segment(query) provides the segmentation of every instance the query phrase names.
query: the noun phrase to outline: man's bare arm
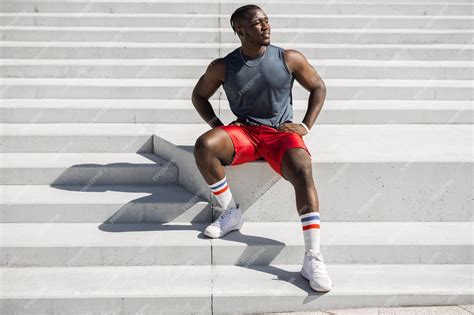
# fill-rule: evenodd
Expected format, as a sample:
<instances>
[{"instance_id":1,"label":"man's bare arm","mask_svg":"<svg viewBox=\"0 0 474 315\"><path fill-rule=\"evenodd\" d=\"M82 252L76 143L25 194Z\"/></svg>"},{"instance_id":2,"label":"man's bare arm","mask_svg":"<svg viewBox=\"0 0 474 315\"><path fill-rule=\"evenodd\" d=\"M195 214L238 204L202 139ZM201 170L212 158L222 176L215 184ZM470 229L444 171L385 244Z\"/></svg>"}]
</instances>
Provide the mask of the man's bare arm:
<instances>
[{"instance_id":1,"label":"man's bare arm","mask_svg":"<svg viewBox=\"0 0 474 315\"><path fill-rule=\"evenodd\" d=\"M285 50L285 60L292 74L295 78L304 88L310 92L308 103L308 108L303 120L303 121L310 129L315 122L322 108L326 95L326 87L321 77L307 60L303 54L295 50Z\"/></svg>"},{"instance_id":2,"label":"man's bare arm","mask_svg":"<svg viewBox=\"0 0 474 315\"><path fill-rule=\"evenodd\" d=\"M216 115L209 101L209 99L217 90L223 82L225 75L225 65L221 59L216 59L210 63L206 70L206 72L201 76L193 90L192 95L192 102L199 114L212 128L224 125Z\"/></svg>"}]
</instances>

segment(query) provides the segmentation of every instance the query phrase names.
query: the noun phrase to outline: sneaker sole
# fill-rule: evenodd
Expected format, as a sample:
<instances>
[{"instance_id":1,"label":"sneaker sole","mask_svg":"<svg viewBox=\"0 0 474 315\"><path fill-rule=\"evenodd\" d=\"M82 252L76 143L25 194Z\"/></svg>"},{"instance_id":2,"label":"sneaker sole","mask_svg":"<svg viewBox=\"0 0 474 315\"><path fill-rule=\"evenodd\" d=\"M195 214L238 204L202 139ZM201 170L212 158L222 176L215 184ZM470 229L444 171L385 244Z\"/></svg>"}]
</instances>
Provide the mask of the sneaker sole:
<instances>
[{"instance_id":1,"label":"sneaker sole","mask_svg":"<svg viewBox=\"0 0 474 315\"><path fill-rule=\"evenodd\" d=\"M317 292L327 292L331 291L332 288L328 289L324 289L320 288L317 289L312 286L310 280L304 275L302 271L300 271L301 276L308 281L309 285L311 288L312 289Z\"/></svg>"},{"instance_id":2,"label":"sneaker sole","mask_svg":"<svg viewBox=\"0 0 474 315\"><path fill-rule=\"evenodd\" d=\"M207 230L204 231L204 234L209 237L212 238L219 238L224 236L228 234L233 231L240 230L243 225L244 221L243 218L236 227L230 230L225 234L221 235L212 235L208 234Z\"/></svg>"}]
</instances>

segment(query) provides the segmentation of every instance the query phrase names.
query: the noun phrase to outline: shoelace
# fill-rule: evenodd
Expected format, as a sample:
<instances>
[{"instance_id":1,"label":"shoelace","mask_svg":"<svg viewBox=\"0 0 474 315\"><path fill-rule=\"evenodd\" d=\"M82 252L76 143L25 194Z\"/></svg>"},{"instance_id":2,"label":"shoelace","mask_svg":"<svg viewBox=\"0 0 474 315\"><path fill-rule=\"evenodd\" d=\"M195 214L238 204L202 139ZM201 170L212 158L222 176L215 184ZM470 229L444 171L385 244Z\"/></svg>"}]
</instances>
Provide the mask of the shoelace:
<instances>
[{"instance_id":1,"label":"shoelace","mask_svg":"<svg viewBox=\"0 0 474 315\"><path fill-rule=\"evenodd\" d=\"M218 218L215 223L218 223L220 225L221 223L224 219L226 217L232 212L232 209L231 208L227 208Z\"/></svg>"},{"instance_id":2,"label":"shoelace","mask_svg":"<svg viewBox=\"0 0 474 315\"><path fill-rule=\"evenodd\" d=\"M314 274L327 275L327 271L326 271L324 263L313 256L309 256L309 263L310 261L312 271Z\"/></svg>"}]
</instances>

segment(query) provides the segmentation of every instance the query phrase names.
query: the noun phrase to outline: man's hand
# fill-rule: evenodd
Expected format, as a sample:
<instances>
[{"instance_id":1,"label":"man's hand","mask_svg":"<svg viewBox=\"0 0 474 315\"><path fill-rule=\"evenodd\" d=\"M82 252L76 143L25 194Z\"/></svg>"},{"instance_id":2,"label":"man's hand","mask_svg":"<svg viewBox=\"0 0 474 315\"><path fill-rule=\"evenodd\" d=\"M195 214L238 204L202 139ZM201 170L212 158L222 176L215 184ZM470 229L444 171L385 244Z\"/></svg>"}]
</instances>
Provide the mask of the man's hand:
<instances>
[{"instance_id":1,"label":"man's hand","mask_svg":"<svg viewBox=\"0 0 474 315\"><path fill-rule=\"evenodd\" d=\"M230 123L229 124L229 125L233 125L240 126L243 124L241 123L236 120L237 121L234 121Z\"/></svg>"},{"instance_id":2,"label":"man's hand","mask_svg":"<svg viewBox=\"0 0 474 315\"><path fill-rule=\"evenodd\" d=\"M302 136L306 135L308 133L306 129L303 126L303 125L296 123L284 123L280 125L279 125L277 129L280 131L289 132L294 132Z\"/></svg>"}]
</instances>

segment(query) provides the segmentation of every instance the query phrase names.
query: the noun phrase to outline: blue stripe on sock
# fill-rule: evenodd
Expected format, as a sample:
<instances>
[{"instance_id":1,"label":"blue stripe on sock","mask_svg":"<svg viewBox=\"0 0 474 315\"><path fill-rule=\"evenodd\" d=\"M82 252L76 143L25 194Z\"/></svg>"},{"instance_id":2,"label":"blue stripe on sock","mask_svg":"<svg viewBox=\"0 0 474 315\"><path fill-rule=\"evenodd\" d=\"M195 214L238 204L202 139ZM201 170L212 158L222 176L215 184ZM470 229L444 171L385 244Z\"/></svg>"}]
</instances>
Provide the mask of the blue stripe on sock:
<instances>
[{"instance_id":1,"label":"blue stripe on sock","mask_svg":"<svg viewBox=\"0 0 474 315\"><path fill-rule=\"evenodd\" d=\"M224 182L214 187L212 186L210 186L210 189L214 190L219 188L223 186L228 182L226 181L224 181Z\"/></svg>"},{"instance_id":2,"label":"blue stripe on sock","mask_svg":"<svg viewBox=\"0 0 474 315\"><path fill-rule=\"evenodd\" d=\"M301 219L301 222L309 221L311 220L318 219L318 220L320 219L319 215L314 215L304 218Z\"/></svg>"}]
</instances>

